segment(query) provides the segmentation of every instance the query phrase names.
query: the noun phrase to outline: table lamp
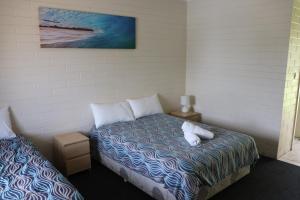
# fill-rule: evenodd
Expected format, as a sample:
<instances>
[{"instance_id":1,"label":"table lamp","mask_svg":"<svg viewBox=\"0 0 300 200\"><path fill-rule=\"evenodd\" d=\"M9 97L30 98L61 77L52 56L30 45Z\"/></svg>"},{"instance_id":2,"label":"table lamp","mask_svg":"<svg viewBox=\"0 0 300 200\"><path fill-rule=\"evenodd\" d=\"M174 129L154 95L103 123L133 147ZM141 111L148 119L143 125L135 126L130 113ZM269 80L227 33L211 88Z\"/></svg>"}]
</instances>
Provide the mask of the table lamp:
<instances>
[{"instance_id":1,"label":"table lamp","mask_svg":"<svg viewBox=\"0 0 300 200\"><path fill-rule=\"evenodd\" d=\"M181 106L181 111L185 113L190 111L191 107L191 97L188 95L183 95L185 96L181 96L180 100L182 107Z\"/></svg>"}]
</instances>

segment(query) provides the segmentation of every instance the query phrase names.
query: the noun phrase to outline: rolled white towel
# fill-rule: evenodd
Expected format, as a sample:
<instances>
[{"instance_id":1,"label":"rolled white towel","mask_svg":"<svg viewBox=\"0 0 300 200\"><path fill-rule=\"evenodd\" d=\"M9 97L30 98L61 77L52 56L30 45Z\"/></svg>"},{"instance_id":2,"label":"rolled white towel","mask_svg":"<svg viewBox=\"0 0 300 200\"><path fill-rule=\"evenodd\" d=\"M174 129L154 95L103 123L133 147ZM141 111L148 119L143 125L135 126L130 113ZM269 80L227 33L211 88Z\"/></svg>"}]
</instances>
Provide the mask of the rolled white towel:
<instances>
[{"instance_id":1,"label":"rolled white towel","mask_svg":"<svg viewBox=\"0 0 300 200\"><path fill-rule=\"evenodd\" d=\"M204 139L213 139L214 137L214 133L211 132L198 126L195 126L194 131L193 133Z\"/></svg>"},{"instance_id":2,"label":"rolled white towel","mask_svg":"<svg viewBox=\"0 0 300 200\"><path fill-rule=\"evenodd\" d=\"M201 138L206 139L213 139L214 137L214 133L213 133L194 124L190 122L187 122L187 121L183 123L182 128L183 131L186 132L192 133L197 135Z\"/></svg>"},{"instance_id":3,"label":"rolled white towel","mask_svg":"<svg viewBox=\"0 0 300 200\"><path fill-rule=\"evenodd\" d=\"M195 125L187 121L185 121L182 126L182 130L185 132L189 133L193 133L194 127Z\"/></svg>"},{"instance_id":4,"label":"rolled white towel","mask_svg":"<svg viewBox=\"0 0 300 200\"><path fill-rule=\"evenodd\" d=\"M194 146L198 145L201 141L201 139L196 135L192 133L186 132L184 132L184 137L188 143L192 146Z\"/></svg>"}]
</instances>

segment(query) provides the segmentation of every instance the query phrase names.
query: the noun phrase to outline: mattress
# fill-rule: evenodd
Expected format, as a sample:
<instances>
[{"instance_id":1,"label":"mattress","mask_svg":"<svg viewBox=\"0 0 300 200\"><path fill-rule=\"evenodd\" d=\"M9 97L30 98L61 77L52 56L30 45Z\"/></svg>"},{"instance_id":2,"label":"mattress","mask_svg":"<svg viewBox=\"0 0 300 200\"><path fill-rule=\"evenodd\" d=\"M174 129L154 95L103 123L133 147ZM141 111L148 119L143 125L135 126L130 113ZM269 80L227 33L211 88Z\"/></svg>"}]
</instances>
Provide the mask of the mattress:
<instances>
[{"instance_id":1,"label":"mattress","mask_svg":"<svg viewBox=\"0 0 300 200\"><path fill-rule=\"evenodd\" d=\"M91 140L93 156L97 159L101 160L101 155L105 155L108 158L117 162L129 169L148 178L161 185L173 195L175 199L195 200L199 198L200 190L201 186L213 186L228 176L240 170L242 168L254 164L259 157L254 139L247 135L199 123L198 125L215 133L215 138L212 140L203 140L199 146L192 147L185 141L181 127L184 120L164 114L157 114L138 119L130 122L119 122L112 124L103 126L97 129L94 127L91 132Z\"/></svg>"},{"instance_id":2,"label":"mattress","mask_svg":"<svg viewBox=\"0 0 300 200\"><path fill-rule=\"evenodd\" d=\"M66 200L79 200L84 199L73 185L49 162L41 154L32 144L29 140L18 135L16 138L5 140L0 140L0 199L37 199L41 200L45 199Z\"/></svg>"}]
</instances>

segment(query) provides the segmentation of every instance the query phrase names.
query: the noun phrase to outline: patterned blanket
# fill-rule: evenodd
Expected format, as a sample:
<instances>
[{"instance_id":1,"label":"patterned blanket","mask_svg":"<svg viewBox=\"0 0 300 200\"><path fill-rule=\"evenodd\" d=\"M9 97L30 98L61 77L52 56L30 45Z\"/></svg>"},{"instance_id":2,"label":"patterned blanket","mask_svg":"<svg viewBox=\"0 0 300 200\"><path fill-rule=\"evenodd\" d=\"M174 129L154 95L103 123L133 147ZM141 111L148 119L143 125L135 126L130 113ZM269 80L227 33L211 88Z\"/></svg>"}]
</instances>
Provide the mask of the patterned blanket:
<instances>
[{"instance_id":1,"label":"patterned blanket","mask_svg":"<svg viewBox=\"0 0 300 200\"><path fill-rule=\"evenodd\" d=\"M198 146L192 147L185 141L181 127L184 120L164 114L157 114L150 116L144 117L132 122L119 122L109 125L103 126L97 129L94 127L91 132L91 139L94 156L100 160L98 151L127 167L161 184L173 194L178 199L182 199L189 200L198 198L199 188L203 185L212 186L231 174L238 171L238 169L254 163L259 157L254 139L244 134L234 132L219 128L214 127L199 123L200 126L215 133L215 138L212 140L203 140Z\"/></svg>"},{"instance_id":2,"label":"patterned blanket","mask_svg":"<svg viewBox=\"0 0 300 200\"><path fill-rule=\"evenodd\" d=\"M0 199L6 200L11 199L42 200L46 199L50 200L81 200L83 198L70 182L58 171L54 168L52 164L44 158L41 154L32 144L32 143L23 137L17 136L15 139L0 140Z\"/></svg>"}]
</instances>

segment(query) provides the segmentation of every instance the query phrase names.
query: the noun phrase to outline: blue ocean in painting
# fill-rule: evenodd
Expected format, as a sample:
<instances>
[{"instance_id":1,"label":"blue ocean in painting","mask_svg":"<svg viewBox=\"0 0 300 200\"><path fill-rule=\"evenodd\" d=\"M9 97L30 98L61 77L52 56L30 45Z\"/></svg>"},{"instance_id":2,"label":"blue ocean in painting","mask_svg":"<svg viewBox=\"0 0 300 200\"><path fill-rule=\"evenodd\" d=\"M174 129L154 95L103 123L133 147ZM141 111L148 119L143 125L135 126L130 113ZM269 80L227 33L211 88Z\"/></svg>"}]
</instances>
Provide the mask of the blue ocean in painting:
<instances>
[{"instance_id":1,"label":"blue ocean in painting","mask_svg":"<svg viewBox=\"0 0 300 200\"><path fill-rule=\"evenodd\" d=\"M115 48L134 49L136 46L136 29L135 27L136 21L134 17L128 17L111 15L67 10L51 8L40 8L39 11L40 19L40 23L41 47L44 48Z\"/></svg>"}]
</instances>

